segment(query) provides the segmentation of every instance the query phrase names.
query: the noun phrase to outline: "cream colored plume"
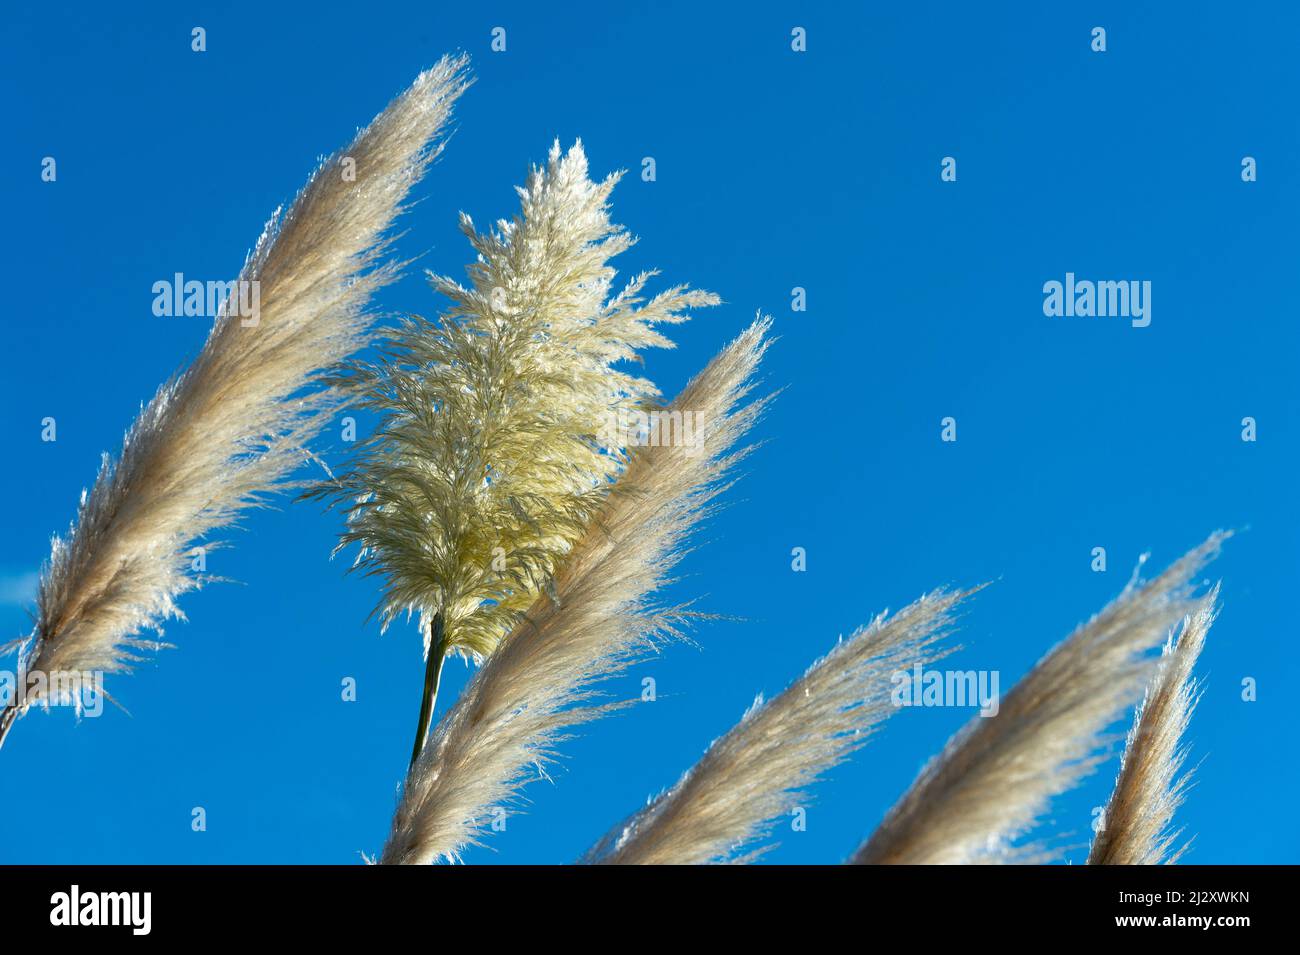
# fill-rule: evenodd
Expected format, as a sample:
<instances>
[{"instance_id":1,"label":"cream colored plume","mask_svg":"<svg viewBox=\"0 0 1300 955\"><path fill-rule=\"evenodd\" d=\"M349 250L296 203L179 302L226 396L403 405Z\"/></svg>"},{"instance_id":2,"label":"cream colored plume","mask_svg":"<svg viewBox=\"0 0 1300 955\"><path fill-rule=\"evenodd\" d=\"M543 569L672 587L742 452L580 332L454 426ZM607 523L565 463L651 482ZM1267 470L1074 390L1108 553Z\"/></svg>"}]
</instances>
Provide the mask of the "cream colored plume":
<instances>
[{"instance_id":1,"label":"cream colored plume","mask_svg":"<svg viewBox=\"0 0 1300 955\"><path fill-rule=\"evenodd\" d=\"M1158 660L1149 654L1194 606L1193 577L1216 555L1226 534L1219 532L1179 560L1156 579L1142 586L1135 578L1109 606L1056 647L1006 694L995 717L972 719L929 764L851 861L856 863L953 864L989 862L1043 861L1056 851L1040 846L1016 846L1016 840L1029 831L1054 797L1094 770L1103 757L1104 733L1141 694Z\"/></svg>"},{"instance_id":2,"label":"cream colored plume","mask_svg":"<svg viewBox=\"0 0 1300 955\"><path fill-rule=\"evenodd\" d=\"M373 291L396 278L398 263L383 260L391 240L388 231L411 188L441 148L437 142L466 83L466 58L445 58L421 76L346 147L324 161L288 209L270 221L239 276L241 283L257 283L258 312L236 307L237 288L224 303L205 344L191 365L161 387L128 431L119 458L105 456L94 486L83 495L75 523L65 537L55 539L39 585L37 624L20 663L25 671L128 671L141 652L161 645L139 635L180 614L175 600L203 582L191 573L189 548L257 504L311 454L306 447L337 408L338 395L319 386L319 373L364 345L371 321L364 309ZM5 727L19 711L5 713Z\"/></svg>"},{"instance_id":3,"label":"cream colored plume","mask_svg":"<svg viewBox=\"0 0 1300 955\"><path fill-rule=\"evenodd\" d=\"M1116 784L1091 849L1088 864L1174 864L1188 847L1173 849L1182 832L1171 828L1174 815L1184 799L1190 774L1180 775L1188 750L1180 745L1201 692L1191 674L1217 613L1217 586L1184 622L1177 640L1171 635L1165 647L1161 665L1147 692L1129 735Z\"/></svg>"},{"instance_id":4,"label":"cream colored plume","mask_svg":"<svg viewBox=\"0 0 1300 955\"><path fill-rule=\"evenodd\" d=\"M642 290L651 273L641 273L614 295L612 259L635 241L609 218L608 198L620 175L593 183L580 142L564 155L556 141L544 168L534 168L522 190L520 215L482 234L463 213L460 227L478 253L469 289L445 277L431 276L434 287L454 304L438 323L413 316L390 336L383 361L353 364L342 380L358 397L358 405L381 415L380 426L338 476L312 493L347 507L348 526L338 547L361 545L355 565L385 580L379 611L384 628L399 614L419 614L426 647L425 680L411 762L419 756L433 712L444 658L455 651L479 659L488 654L551 581L557 562L568 552L608 493L611 480L624 465L633 417L657 392L653 384L615 366L639 360L642 347L673 347L655 326L684 322L689 308L716 304L717 296L676 286L643 301Z\"/></svg>"},{"instance_id":5,"label":"cream colored plume","mask_svg":"<svg viewBox=\"0 0 1300 955\"><path fill-rule=\"evenodd\" d=\"M586 862L613 864L693 864L747 861L763 850L754 844L769 835L777 820L810 798L802 790L864 745L897 708L893 698L897 675L934 662L948 653L937 645L951 624L953 607L970 592L937 591L923 597L891 617L883 614L839 644L783 692L766 703L760 697L737 725L719 738L677 784L612 832L588 854Z\"/></svg>"},{"instance_id":6,"label":"cream colored plume","mask_svg":"<svg viewBox=\"0 0 1300 955\"><path fill-rule=\"evenodd\" d=\"M379 612L385 626L402 613L419 613L425 623L441 617L446 649L480 657L488 654L537 595L608 493L610 481L625 464L626 441L618 426L658 393L652 383L613 366L638 360L643 347L673 347L655 326L685 321L688 309L717 303L715 295L678 286L642 301L646 272L612 295L612 259L635 241L608 217L608 199L619 175L592 183L580 142L564 155L556 142L544 167L533 169L521 195L522 213L484 234L462 213L461 228L478 254L468 289L445 277L431 275L432 283L454 306L439 322L412 317L389 335L384 361L352 364L347 379L359 406L381 414L381 425L337 477L312 493L348 507L348 526L338 547L360 544L357 565L385 580Z\"/></svg>"},{"instance_id":7,"label":"cream colored plume","mask_svg":"<svg viewBox=\"0 0 1300 955\"><path fill-rule=\"evenodd\" d=\"M595 701L598 683L653 649L655 637L673 633L682 620L682 610L660 606L653 598L682 552L687 537L728 482L730 470L747 452L736 445L758 416L766 400L747 400L754 385L752 377L767 346L768 319L760 319L722 352L680 394L670 409L694 416L698 442L673 442L636 448L608 500L559 569L551 593L540 598L474 676L457 702L441 720L409 773L380 863L417 864L455 858L468 845L477 844L493 808L505 805L554 758L556 746L573 726L597 718L610 708Z\"/></svg>"}]
</instances>

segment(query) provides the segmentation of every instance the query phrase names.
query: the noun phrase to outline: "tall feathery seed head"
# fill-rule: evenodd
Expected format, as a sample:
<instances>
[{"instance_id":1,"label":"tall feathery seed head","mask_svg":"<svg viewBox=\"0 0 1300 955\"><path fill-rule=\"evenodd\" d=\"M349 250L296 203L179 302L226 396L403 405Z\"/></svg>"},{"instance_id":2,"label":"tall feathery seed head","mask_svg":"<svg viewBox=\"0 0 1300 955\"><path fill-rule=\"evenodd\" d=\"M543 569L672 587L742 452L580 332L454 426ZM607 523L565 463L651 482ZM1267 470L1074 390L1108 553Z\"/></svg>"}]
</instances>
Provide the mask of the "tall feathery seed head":
<instances>
[{"instance_id":1,"label":"tall feathery seed head","mask_svg":"<svg viewBox=\"0 0 1300 955\"><path fill-rule=\"evenodd\" d=\"M1183 802L1192 776L1183 770L1189 751L1183 740L1202 691L1192 672L1216 616L1219 591L1217 585L1184 621L1177 637L1171 632L1164 649L1159 670L1148 687L1129 734L1117 780L1089 854L1088 864L1171 864L1177 862L1191 843L1176 846L1183 831L1174 825L1174 815Z\"/></svg>"},{"instance_id":2,"label":"tall feathery seed head","mask_svg":"<svg viewBox=\"0 0 1300 955\"><path fill-rule=\"evenodd\" d=\"M956 605L973 591L936 590L893 615L883 614L842 641L781 693L766 702L760 696L739 723L712 744L702 758L671 788L606 835L585 857L585 862L605 864L691 864L748 862L775 846L760 844L771 835L780 818L812 797L806 789L863 747L898 709L892 698L897 673L932 664L952 651L940 643L952 626Z\"/></svg>"},{"instance_id":3,"label":"tall feathery seed head","mask_svg":"<svg viewBox=\"0 0 1300 955\"><path fill-rule=\"evenodd\" d=\"M344 148L325 159L286 211L269 221L195 361L160 388L127 432L117 460L105 454L94 486L82 495L75 522L64 537L55 537L39 583L36 626L21 655L19 670L47 673L129 670L143 652L161 645L138 635L180 615L176 599L205 581L191 572L191 547L286 485L286 476L311 455L307 446L338 408L341 395L320 385L323 371L360 349L368 341L371 318L365 307L374 291L395 279L402 263L385 259L392 240L389 230L412 187L438 153L452 106L468 85L466 57L446 57L422 74ZM260 308L252 320L235 303L236 294L256 283ZM0 718L0 740L20 708L11 706ZM22 708L42 701L29 693Z\"/></svg>"},{"instance_id":4,"label":"tall feathery seed head","mask_svg":"<svg viewBox=\"0 0 1300 955\"><path fill-rule=\"evenodd\" d=\"M1117 598L1048 653L1003 697L995 717L975 717L934 757L851 860L858 864L950 864L1040 862L1060 856L1063 846L1022 839L1037 827L1052 799L1094 771L1107 754L1107 731L1129 705L1137 701L1159 662L1150 652L1164 642L1170 629L1197 606L1195 577L1218 553L1229 533L1217 532L1147 583L1135 576Z\"/></svg>"},{"instance_id":5,"label":"tall feathery seed head","mask_svg":"<svg viewBox=\"0 0 1300 955\"><path fill-rule=\"evenodd\" d=\"M430 273L431 286L453 302L439 321L409 316L392 334L377 362L352 364L341 380L382 422L334 481L314 493L347 507L348 524L338 546L360 545L356 565L385 579L378 612L385 628L401 613L419 613L426 635L429 621L440 616L445 650L485 657L551 580L556 563L584 530L625 460L629 436L617 427L659 394L651 382L617 367L649 347L673 347L655 326L685 321L687 309L717 303L716 295L677 286L646 300L641 291L653 273L641 273L611 296L615 272L608 262L635 241L609 218L608 198L620 175L594 183L580 142L564 154L556 142L544 167L533 169L520 193L521 212L483 233L462 213L461 228L478 255L466 285Z\"/></svg>"}]
</instances>

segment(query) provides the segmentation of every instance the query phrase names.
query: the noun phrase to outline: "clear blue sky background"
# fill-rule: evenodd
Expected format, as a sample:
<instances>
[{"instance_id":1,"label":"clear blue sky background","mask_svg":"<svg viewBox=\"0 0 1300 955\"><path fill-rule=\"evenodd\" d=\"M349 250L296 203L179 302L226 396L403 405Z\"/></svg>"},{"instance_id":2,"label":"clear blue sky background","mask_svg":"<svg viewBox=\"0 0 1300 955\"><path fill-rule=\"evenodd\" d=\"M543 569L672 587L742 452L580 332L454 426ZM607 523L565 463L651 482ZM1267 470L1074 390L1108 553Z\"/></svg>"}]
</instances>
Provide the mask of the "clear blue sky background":
<instances>
[{"instance_id":1,"label":"clear blue sky background","mask_svg":"<svg viewBox=\"0 0 1300 955\"><path fill-rule=\"evenodd\" d=\"M776 692L853 627L940 584L995 581L969 606L953 665L1001 671L1003 691L1047 649L1119 591L1142 551L1160 568L1219 527L1243 529L1211 571L1223 580L1224 611L1202 659L1207 690L1190 735L1201 772L1180 820L1197 836L1192 862L1300 862L1296 759L1297 359L1297 11L1291 6L1080 4L919 5L657 4L389 4L156 4L125 8L18 5L0 23L6 89L4 350L0 353L1 496L8 501L0 550L0 638L25 634L35 572L98 465L155 386L202 345L205 320L153 317L151 283L174 274L232 279L270 212L300 186L314 166L444 51L468 50L479 81L463 99L454 142L422 186L400 250L458 276L470 255L455 226L458 209L484 221L516 211L512 188L555 139L584 139L595 171L634 170L614 195L615 218L644 238L620 265L717 290L728 302L680 328L678 351L649 355L648 372L672 393L761 308L777 316L767 380L788 388L760 430L767 440L675 591L746 621L710 624L613 688L626 697L653 675L660 698L582 731L549 781L529 786L530 805L468 862L567 862L681 772L763 692ZM283 504L252 516L208 569L237 580L186 598L188 621L167 627L175 648L109 687L130 711L76 723L68 710L24 718L0 756L0 862L353 862L382 845L409 749L422 671L417 633L365 623L375 586L328 559L340 520L315 506ZM910 710L816 790L805 832L782 831L772 862L834 862L846 857L970 710ZM1043 317L1041 285L1065 274L1153 282L1153 324ZM1112 780L1115 762L1055 803L1047 825L1080 846ZM435 312L440 306L415 272L380 298L384 309ZM464 683L466 667L450 663L440 712ZM940 443L940 418L958 419L958 443ZM941 157L958 158L958 182L940 182ZM1090 28L1108 29L1108 52L1090 52ZM57 157L58 182L40 182L40 159ZM808 29L808 52L790 51L791 27ZM190 52L192 26L207 28L207 53ZM1090 571L1092 547L1107 547L1109 571ZM495 25L507 28L508 52L488 51ZM1240 181L1245 155L1258 158L1259 182ZM58 419L57 443L39 441L44 416ZM656 157L657 182L636 176L643 156ZM808 311L791 313L792 287L807 288ZM359 701L340 701L343 677L357 678ZM1258 419L1258 442L1239 439L1245 415ZM208 831L191 832L192 807L207 809ZM1242 678L1258 680L1258 702L1241 701ZM790 570L794 546L808 549L807 572Z\"/></svg>"}]
</instances>

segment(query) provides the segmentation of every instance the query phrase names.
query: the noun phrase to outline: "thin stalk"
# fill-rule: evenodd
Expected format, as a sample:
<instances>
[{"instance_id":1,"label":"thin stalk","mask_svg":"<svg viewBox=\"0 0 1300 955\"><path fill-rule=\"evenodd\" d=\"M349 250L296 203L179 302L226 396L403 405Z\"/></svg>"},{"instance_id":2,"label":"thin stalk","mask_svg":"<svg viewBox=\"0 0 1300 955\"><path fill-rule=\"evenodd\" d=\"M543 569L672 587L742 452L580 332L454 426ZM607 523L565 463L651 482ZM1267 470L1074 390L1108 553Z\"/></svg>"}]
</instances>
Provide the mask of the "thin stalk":
<instances>
[{"instance_id":1,"label":"thin stalk","mask_svg":"<svg viewBox=\"0 0 1300 955\"><path fill-rule=\"evenodd\" d=\"M17 716L18 710L15 705L11 704L6 706L0 716L0 748L2 748L6 737Z\"/></svg>"},{"instance_id":2,"label":"thin stalk","mask_svg":"<svg viewBox=\"0 0 1300 955\"><path fill-rule=\"evenodd\" d=\"M442 613L438 612L431 623L430 646L427 660L422 702L419 714L418 725L410 765L414 765L422 750L427 736L437 696L441 672L447 651Z\"/></svg>"}]
</instances>

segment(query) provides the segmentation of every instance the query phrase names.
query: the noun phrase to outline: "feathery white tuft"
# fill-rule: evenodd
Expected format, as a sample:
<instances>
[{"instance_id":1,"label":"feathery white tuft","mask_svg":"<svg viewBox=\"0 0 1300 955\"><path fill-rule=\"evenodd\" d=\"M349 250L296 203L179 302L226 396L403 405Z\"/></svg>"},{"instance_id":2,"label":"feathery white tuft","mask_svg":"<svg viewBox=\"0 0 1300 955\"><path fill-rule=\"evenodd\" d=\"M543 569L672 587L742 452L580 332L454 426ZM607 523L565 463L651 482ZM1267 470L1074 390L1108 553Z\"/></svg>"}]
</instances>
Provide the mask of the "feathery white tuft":
<instances>
[{"instance_id":1,"label":"feathery white tuft","mask_svg":"<svg viewBox=\"0 0 1300 955\"><path fill-rule=\"evenodd\" d=\"M1103 824L1091 847L1088 864L1173 864L1188 848L1173 849L1182 832L1171 828L1174 815L1184 800L1191 773L1180 774L1189 752L1180 744L1200 696L1200 687L1191 675L1217 613L1218 587L1214 588L1183 623L1180 635L1167 641L1160 667L1147 692L1128 737L1117 782L1102 818Z\"/></svg>"},{"instance_id":2,"label":"feathery white tuft","mask_svg":"<svg viewBox=\"0 0 1300 955\"><path fill-rule=\"evenodd\" d=\"M460 226L478 254L469 289L438 275L431 282L454 306L438 323L412 316L391 332L381 361L349 363L344 381L360 407L382 414L381 424L337 476L311 493L347 507L348 526L337 548L360 544L356 566L385 579L378 613L385 627L403 613L419 612L425 632L436 614L444 619L446 648L479 658L487 656L531 602L602 503L627 458L614 423L659 396L654 384L616 367L641 361L639 349L674 346L655 326L684 322L689 309L717 303L717 296L678 285L642 301L647 272L615 292L612 260L636 240L609 219L609 196L620 174L593 183L580 141L564 154L556 141L544 166L532 169L521 196L521 214L482 234L463 212Z\"/></svg>"},{"instance_id":3,"label":"feathery white tuft","mask_svg":"<svg viewBox=\"0 0 1300 955\"><path fill-rule=\"evenodd\" d=\"M1095 769L1103 757L1103 732L1139 697L1158 660L1148 653L1164 640L1169 630L1194 607L1192 579L1217 553L1226 534L1219 531L1151 582L1141 586L1135 577L1116 600L1049 653L1007 693L995 717L974 717L927 767L850 861L857 863L946 864L1041 861L1059 853L1044 846L1016 846L1012 843L1031 829L1052 798Z\"/></svg>"},{"instance_id":4,"label":"feathery white tuft","mask_svg":"<svg viewBox=\"0 0 1300 955\"><path fill-rule=\"evenodd\" d=\"M373 292L395 278L401 264L383 260L393 238L387 233L408 193L441 148L436 142L467 83L465 57L445 58L423 74L344 149L325 160L283 216L274 215L239 275L240 282L259 282L260 310L255 322L226 301L194 363L161 387L128 431L118 460L105 455L94 486L83 494L76 520L65 538L56 537L39 585L37 621L19 667L24 670L125 672L158 642L138 636L181 614L175 600L205 581L190 574L187 548L260 502L311 454L305 447L335 411L340 397L329 388L312 388L322 371L365 345L371 320L364 309ZM6 727L18 711L5 713Z\"/></svg>"},{"instance_id":5,"label":"feathery white tuft","mask_svg":"<svg viewBox=\"0 0 1300 955\"><path fill-rule=\"evenodd\" d=\"M660 395L653 384L618 367L639 361L642 347L673 347L657 326L684 322L688 309L717 303L717 296L678 285L643 301L648 272L636 276L615 294L612 260L636 240L609 219L609 197L621 173L593 183L580 141L565 154L556 140L545 165L533 168L520 194L521 213L482 234L462 212L461 228L478 254L468 288L439 275L431 283L454 304L436 323L414 316L390 334L380 362L351 362L339 377L361 407L380 413L382 422L338 476L311 493L346 507L348 526L337 549L360 544L355 565L385 581L378 612L385 628L397 615L418 613L426 636L426 674L412 758L422 749L436 700L444 658L453 652L480 659L488 655L544 590L560 562L607 497L612 479L626 464L627 430L617 426Z\"/></svg>"},{"instance_id":6,"label":"feathery white tuft","mask_svg":"<svg viewBox=\"0 0 1300 955\"><path fill-rule=\"evenodd\" d=\"M610 864L696 864L747 861L771 846L755 849L755 843L767 837L778 819L809 797L801 791L863 746L897 708L892 700L895 673L934 662L949 653L937 645L951 625L954 606L971 592L936 591L926 595L891 617L883 614L842 642L779 695L765 703L760 696L738 724L713 743L699 762L673 787L604 838L587 856L587 862Z\"/></svg>"},{"instance_id":7,"label":"feathery white tuft","mask_svg":"<svg viewBox=\"0 0 1300 955\"><path fill-rule=\"evenodd\" d=\"M768 345L769 319L759 319L721 353L681 392L671 409L692 412L707 424L700 447L676 443L637 447L603 508L562 564L550 594L542 596L490 656L437 727L408 775L380 862L386 864L428 864L440 858L454 860L467 845L478 844L491 807L505 805L555 757L555 748L571 727L603 715L618 704L595 704L596 684L617 673L654 648L656 638L674 634L686 612L654 603L652 595L664 584L692 529L705 517L714 498L728 486L728 474L749 449L736 446L765 406L766 398L745 402L754 386L753 374Z\"/></svg>"}]
</instances>

